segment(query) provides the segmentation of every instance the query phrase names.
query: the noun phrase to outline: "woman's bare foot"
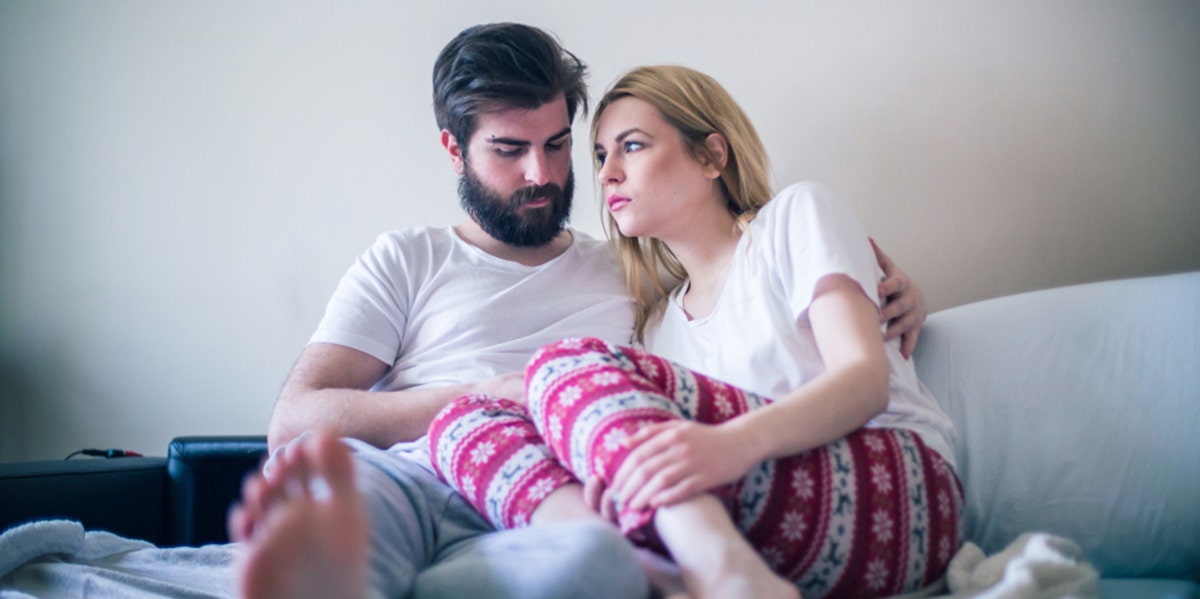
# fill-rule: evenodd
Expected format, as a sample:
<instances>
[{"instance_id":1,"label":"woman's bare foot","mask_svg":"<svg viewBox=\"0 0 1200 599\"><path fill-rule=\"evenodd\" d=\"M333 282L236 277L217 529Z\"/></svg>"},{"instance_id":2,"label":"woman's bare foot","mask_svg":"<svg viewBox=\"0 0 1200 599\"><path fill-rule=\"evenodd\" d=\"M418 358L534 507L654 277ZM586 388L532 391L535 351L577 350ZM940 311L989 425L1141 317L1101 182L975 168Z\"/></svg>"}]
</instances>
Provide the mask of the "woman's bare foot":
<instances>
[{"instance_id":1,"label":"woman's bare foot","mask_svg":"<svg viewBox=\"0 0 1200 599\"><path fill-rule=\"evenodd\" d=\"M638 548L636 551L638 560L649 580L652 588L652 596L656 599L693 599L681 575L679 567L672 561L646 548Z\"/></svg>"},{"instance_id":2,"label":"woman's bare foot","mask_svg":"<svg viewBox=\"0 0 1200 599\"><path fill-rule=\"evenodd\" d=\"M654 519L657 531L674 556L688 590L692 596L701 599L732 597L799 599L800 595L796 586L774 573L762 558L733 525L720 501L710 495L702 495L676 505L659 508Z\"/></svg>"},{"instance_id":3,"label":"woman's bare foot","mask_svg":"<svg viewBox=\"0 0 1200 599\"><path fill-rule=\"evenodd\" d=\"M269 479L260 474L250 477L243 486L242 501L229 515L229 532L232 539L245 543L245 551L237 567L238 593L245 598L320 598L333 597L364 598L367 594L369 547L367 514L356 486L353 463L349 450L335 437L327 433L317 433L291 445L275 458L278 462Z\"/></svg>"},{"instance_id":4,"label":"woman's bare foot","mask_svg":"<svg viewBox=\"0 0 1200 599\"><path fill-rule=\"evenodd\" d=\"M693 595L699 599L733 597L743 597L793 599L800 599L800 594L796 586L775 574L748 544L744 547L735 547L714 551L714 569L683 569L683 578L687 587L694 590Z\"/></svg>"}]
</instances>

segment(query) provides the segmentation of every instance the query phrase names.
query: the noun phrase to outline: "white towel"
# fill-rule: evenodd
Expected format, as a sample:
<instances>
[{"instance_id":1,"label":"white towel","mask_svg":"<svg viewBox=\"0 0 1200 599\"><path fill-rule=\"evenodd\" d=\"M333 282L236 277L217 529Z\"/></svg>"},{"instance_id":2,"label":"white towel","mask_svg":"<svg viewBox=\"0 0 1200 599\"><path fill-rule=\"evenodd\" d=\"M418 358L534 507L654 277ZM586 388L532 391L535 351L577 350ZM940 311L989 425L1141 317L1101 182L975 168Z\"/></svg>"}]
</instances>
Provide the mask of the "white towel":
<instances>
[{"instance_id":1,"label":"white towel","mask_svg":"<svg viewBox=\"0 0 1200 599\"><path fill-rule=\"evenodd\" d=\"M934 598L939 599L1057 599L1061 598L1092 599L1099 597L1099 574L1084 558L1080 546L1068 539L1044 533L1025 533L1008 545L1003 551L987 557L977 545L968 542L953 556L944 579L923 590L898 596L892 599Z\"/></svg>"}]
</instances>

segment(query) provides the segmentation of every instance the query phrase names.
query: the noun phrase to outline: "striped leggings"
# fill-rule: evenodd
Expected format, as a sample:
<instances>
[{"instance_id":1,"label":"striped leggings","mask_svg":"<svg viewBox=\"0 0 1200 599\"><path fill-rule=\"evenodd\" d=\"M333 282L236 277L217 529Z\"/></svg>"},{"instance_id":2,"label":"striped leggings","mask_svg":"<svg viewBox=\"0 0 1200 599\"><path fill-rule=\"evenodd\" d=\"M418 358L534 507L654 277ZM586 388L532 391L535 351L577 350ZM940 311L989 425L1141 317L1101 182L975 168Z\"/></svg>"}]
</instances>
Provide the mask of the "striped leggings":
<instances>
[{"instance_id":1,"label":"striped leggings","mask_svg":"<svg viewBox=\"0 0 1200 599\"><path fill-rule=\"evenodd\" d=\"M460 397L439 413L430 430L432 458L437 473L498 528L524 527L541 500L563 484L598 477L609 483L629 450L621 441L647 424L682 418L716 425L771 401L693 372L650 354L589 339L568 339L541 349L529 362L526 380L528 410L520 404L483 394ZM916 590L934 582L944 571L961 538L962 490L954 471L915 434L902 429L864 428L821 448L756 465L739 482L711 491L725 498L734 524L779 575L795 582L804 597L883 596ZM618 508L620 529L631 540L654 546L653 511Z\"/></svg>"}]
</instances>

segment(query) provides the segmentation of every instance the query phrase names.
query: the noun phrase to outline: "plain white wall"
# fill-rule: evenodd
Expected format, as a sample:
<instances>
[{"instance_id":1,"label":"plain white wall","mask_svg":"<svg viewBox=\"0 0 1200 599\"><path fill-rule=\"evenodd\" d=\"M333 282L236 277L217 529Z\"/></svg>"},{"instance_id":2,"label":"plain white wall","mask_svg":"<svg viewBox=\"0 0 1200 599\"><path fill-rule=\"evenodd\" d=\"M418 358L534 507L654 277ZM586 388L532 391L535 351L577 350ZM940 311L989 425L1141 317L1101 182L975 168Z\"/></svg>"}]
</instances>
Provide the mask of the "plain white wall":
<instances>
[{"instance_id":1,"label":"plain white wall","mask_svg":"<svg viewBox=\"0 0 1200 599\"><path fill-rule=\"evenodd\" d=\"M777 185L810 178L826 182L847 199L876 238L924 287L934 309L1010 293L1079 282L1200 268L1200 3L1111 0L984 2L661 2L619 0L588 5L533 0L383 3L66 1L9 0L0 9L0 461L59 458L81 447L120 447L162 456L171 437L188 434L263 434L278 386L311 333L338 278L375 235L390 228L459 221L454 178L432 122L429 75L436 53L456 32L473 23L512 19L548 28L591 65L593 98L623 70L642 63L683 63L708 72L726 84L757 124L773 158ZM584 127L577 127L575 155L581 182L574 223L599 234Z\"/></svg>"}]
</instances>

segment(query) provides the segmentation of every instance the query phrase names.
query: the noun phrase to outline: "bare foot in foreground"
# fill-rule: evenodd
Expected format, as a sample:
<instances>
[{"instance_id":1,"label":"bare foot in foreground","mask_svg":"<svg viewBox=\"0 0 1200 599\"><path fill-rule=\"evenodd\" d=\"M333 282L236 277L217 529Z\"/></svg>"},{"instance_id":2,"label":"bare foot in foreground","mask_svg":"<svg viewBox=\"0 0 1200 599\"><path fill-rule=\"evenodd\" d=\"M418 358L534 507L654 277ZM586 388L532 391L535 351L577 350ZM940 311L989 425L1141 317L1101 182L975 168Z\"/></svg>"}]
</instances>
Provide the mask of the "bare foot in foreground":
<instances>
[{"instance_id":1,"label":"bare foot in foreground","mask_svg":"<svg viewBox=\"0 0 1200 599\"><path fill-rule=\"evenodd\" d=\"M245 543L245 552L236 567L238 594L247 599L271 597L292 599L337 597L365 598L367 594L369 538L367 514L356 487L353 462L349 450L335 437L327 433L317 433L289 446L281 455L269 480L260 474L250 477L243 486L241 503L229 515L229 533L233 540Z\"/></svg>"}]
</instances>

